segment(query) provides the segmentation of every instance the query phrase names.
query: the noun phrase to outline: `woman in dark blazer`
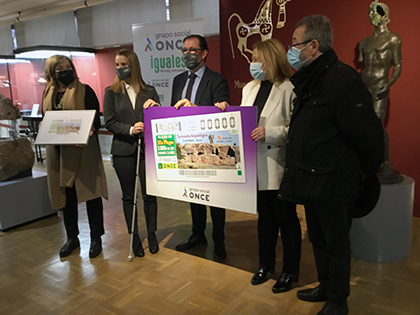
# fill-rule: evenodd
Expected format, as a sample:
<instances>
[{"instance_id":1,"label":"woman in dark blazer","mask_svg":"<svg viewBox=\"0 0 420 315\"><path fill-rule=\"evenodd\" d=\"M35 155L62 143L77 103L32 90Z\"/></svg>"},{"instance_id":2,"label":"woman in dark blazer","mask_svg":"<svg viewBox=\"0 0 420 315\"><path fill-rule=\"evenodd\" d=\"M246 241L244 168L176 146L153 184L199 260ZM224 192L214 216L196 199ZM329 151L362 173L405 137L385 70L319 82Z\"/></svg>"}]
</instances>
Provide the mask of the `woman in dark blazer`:
<instances>
[{"instance_id":1,"label":"woman in dark blazer","mask_svg":"<svg viewBox=\"0 0 420 315\"><path fill-rule=\"evenodd\" d=\"M115 62L117 75L114 84L105 89L104 106L104 112L106 128L114 134L111 150L113 164L121 186L122 192L123 209L129 234L131 231L136 173L136 166L139 162L139 174L146 222L148 234L149 251L154 254L160 251L155 233L157 226L156 220L157 216L157 198L146 194L145 171L145 166L143 110L143 104L150 99L159 104L159 97L154 87L145 84L141 75L140 64L137 56L132 50L122 49L116 53ZM135 255L143 258L144 252L140 238L138 234L137 218L135 218L133 249ZM137 161L137 149L140 137L140 161Z\"/></svg>"}]
</instances>

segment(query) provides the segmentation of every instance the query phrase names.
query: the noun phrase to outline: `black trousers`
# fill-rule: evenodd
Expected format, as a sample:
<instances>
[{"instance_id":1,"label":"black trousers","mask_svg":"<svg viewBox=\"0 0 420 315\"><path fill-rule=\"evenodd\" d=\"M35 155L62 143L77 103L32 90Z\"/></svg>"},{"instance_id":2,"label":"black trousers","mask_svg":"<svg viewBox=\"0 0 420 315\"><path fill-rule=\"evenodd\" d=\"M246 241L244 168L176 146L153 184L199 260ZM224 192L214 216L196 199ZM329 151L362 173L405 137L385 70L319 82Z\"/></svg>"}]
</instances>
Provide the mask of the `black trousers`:
<instances>
[{"instance_id":1,"label":"black trousers","mask_svg":"<svg viewBox=\"0 0 420 315\"><path fill-rule=\"evenodd\" d=\"M297 216L295 204L277 199L277 190L268 190L264 191L258 191L257 197L258 223L259 255L259 264L274 270L276 259L276 246L280 229L283 248L283 265L282 272L293 274L299 274L301 253L301 228L299 220Z\"/></svg>"},{"instance_id":2,"label":"black trousers","mask_svg":"<svg viewBox=\"0 0 420 315\"><path fill-rule=\"evenodd\" d=\"M192 229L193 234L199 238L205 238L204 232L206 227L207 213L207 209L205 205L190 203L190 206L193 224ZM212 237L215 244L220 244L224 242L224 230L225 222L226 210L221 208L215 207L210 207L210 211L213 224L213 228Z\"/></svg>"},{"instance_id":3,"label":"black trousers","mask_svg":"<svg viewBox=\"0 0 420 315\"><path fill-rule=\"evenodd\" d=\"M318 280L322 286L326 288L328 299L337 303L343 302L350 294L349 284L350 278L350 272L351 252L349 232L352 220L353 202L336 205L310 205L312 204L305 205L305 209L309 238L312 243L318 276Z\"/></svg>"},{"instance_id":4,"label":"black trousers","mask_svg":"<svg viewBox=\"0 0 420 315\"><path fill-rule=\"evenodd\" d=\"M115 170L121 186L122 192L123 209L128 231L128 233L131 233L132 219L134 200L136 173L137 153L129 156L120 156L114 155L112 156L113 164ZM157 228L157 200L155 196L147 195L146 192L145 163L144 159L140 159L139 170L140 183L142 195L147 231L150 232L155 232ZM137 213L136 211L134 230L134 234L138 234Z\"/></svg>"},{"instance_id":5,"label":"black trousers","mask_svg":"<svg viewBox=\"0 0 420 315\"><path fill-rule=\"evenodd\" d=\"M66 227L67 238L74 238L79 235L78 222L78 201L75 187L74 186L71 188L66 188L66 204L63 209L63 214L65 229ZM86 206L90 230L90 234L91 238L98 238L104 234L103 209L102 197L100 197L87 201L86 202Z\"/></svg>"}]
</instances>

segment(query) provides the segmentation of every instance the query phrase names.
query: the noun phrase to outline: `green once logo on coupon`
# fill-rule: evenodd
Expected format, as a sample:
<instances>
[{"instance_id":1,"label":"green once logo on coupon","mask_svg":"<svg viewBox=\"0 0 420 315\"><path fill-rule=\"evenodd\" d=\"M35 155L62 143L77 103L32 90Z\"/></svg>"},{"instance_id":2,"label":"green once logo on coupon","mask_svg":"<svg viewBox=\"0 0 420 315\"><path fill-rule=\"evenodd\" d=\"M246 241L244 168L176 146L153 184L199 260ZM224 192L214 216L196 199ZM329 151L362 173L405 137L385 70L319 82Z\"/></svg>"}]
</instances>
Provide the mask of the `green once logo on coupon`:
<instances>
[{"instance_id":1,"label":"green once logo on coupon","mask_svg":"<svg viewBox=\"0 0 420 315\"><path fill-rule=\"evenodd\" d=\"M157 155L160 156L176 156L176 149L175 136L172 134L168 135L157 135L156 137L156 141Z\"/></svg>"}]
</instances>

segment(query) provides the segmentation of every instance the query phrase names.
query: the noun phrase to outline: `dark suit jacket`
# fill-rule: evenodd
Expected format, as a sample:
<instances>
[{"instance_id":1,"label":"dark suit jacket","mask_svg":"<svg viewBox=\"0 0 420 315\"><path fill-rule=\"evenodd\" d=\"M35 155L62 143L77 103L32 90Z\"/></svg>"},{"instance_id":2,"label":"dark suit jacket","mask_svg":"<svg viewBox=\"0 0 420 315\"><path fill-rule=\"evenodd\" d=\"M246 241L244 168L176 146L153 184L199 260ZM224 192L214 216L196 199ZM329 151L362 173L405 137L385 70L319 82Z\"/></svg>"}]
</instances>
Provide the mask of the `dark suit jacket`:
<instances>
[{"instance_id":1,"label":"dark suit jacket","mask_svg":"<svg viewBox=\"0 0 420 315\"><path fill-rule=\"evenodd\" d=\"M216 102L220 102L225 101L229 103L230 102L229 95L229 91L227 81L223 75L210 69L206 67L205 71L198 87L195 100L195 104L202 106L213 106ZM176 102L182 99L182 92L188 77L189 71L185 71L174 78L173 82L171 102L171 106L174 106Z\"/></svg>"},{"instance_id":2,"label":"dark suit jacket","mask_svg":"<svg viewBox=\"0 0 420 315\"><path fill-rule=\"evenodd\" d=\"M116 93L106 88L104 99L104 114L106 129L114 134L111 149L111 154L116 155L125 156L130 155L135 153L137 147L138 137L130 135L130 129L136 122L143 121L143 104L148 99L153 99L155 102L160 103L158 95L154 87L146 85L146 89L136 98L135 109L134 109L127 93ZM141 139L142 154L144 157L144 148L143 133L140 134Z\"/></svg>"}]
</instances>

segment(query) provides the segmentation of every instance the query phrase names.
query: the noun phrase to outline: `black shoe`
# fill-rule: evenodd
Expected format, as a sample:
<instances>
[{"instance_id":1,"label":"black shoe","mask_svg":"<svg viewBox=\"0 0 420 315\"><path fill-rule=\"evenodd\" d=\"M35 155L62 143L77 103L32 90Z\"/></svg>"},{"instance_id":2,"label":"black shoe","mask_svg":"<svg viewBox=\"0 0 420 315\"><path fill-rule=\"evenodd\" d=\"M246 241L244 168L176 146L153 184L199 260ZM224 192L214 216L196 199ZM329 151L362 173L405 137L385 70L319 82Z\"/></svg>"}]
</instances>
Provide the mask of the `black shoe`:
<instances>
[{"instance_id":1,"label":"black shoe","mask_svg":"<svg viewBox=\"0 0 420 315\"><path fill-rule=\"evenodd\" d=\"M138 234L134 234L133 237L133 243L132 248L135 256L140 257L144 257L145 254L144 251L141 240L140 239Z\"/></svg>"},{"instance_id":2,"label":"black shoe","mask_svg":"<svg viewBox=\"0 0 420 315\"><path fill-rule=\"evenodd\" d=\"M265 282L269 279L269 273L274 273L274 269L271 269L267 267L260 265L258 268L257 272L254 274L251 280L251 284L253 285L257 285L261 284Z\"/></svg>"},{"instance_id":3,"label":"black shoe","mask_svg":"<svg viewBox=\"0 0 420 315\"><path fill-rule=\"evenodd\" d=\"M224 243L216 244L215 242L214 247L214 252L213 257L216 262L221 262L225 259L227 255Z\"/></svg>"},{"instance_id":4,"label":"black shoe","mask_svg":"<svg viewBox=\"0 0 420 315\"><path fill-rule=\"evenodd\" d=\"M60 257L64 257L68 256L76 249L80 247L80 243L78 237L74 237L76 238L71 238L67 239L67 240L63 247L61 248L59 253Z\"/></svg>"},{"instance_id":5,"label":"black shoe","mask_svg":"<svg viewBox=\"0 0 420 315\"><path fill-rule=\"evenodd\" d=\"M327 294L325 289L320 285L312 289L307 289L301 290L297 292L297 298L304 301L313 302L319 302L326 301L327 299Z\"/></svg>"},{"instance_id":6,"label":"black shoe","mask_svg":"<svg viewBox=\"0 0 420 315\"><path fill-rule=\"evenodd\" d=\"M190 249L194 247L200 246L207 245L207 241L205 237L203 238L198 238L197 236L193 235L191 235L188 239L181 243L176 246L176 250L179 251L185 251Z\"/></svg>"},{"instance_id":7,"label":"black shoe","mask_svg":"<svg viewBox=\"0 0 420 315\"><path fill-rule=\"evenodd\" d=\"M89 252L89 256L90 258L94 258L98 256L102 251L102 245L101 238L99 237L97 238L95 238L91 239L90 249Z\"/></svg>"},{"instance_id":8,"label":"black shoe","mask_svg":"<svg viewBox=\"0 0 420 315\"><path fill-rule=\"evenodd\" d=\"M149 232L148 235L149 250L151 254L156 254L159 250L159 245L156 236L154 232Z\"/></svg>"},{"instance_id":9,"label":"black shoe","mask_svg":"<svg viewBox=\"0 0 420 315\"><path fill-rule=\"evenodd\" d=\"M341 303L333 303L329 301L327 301L321 311L316 314L319 315L347 315L349 312L347 301L345 301Z\"/></svg>"},{"instance_id":10,"label":"black shoe","mask_svg":"<svg viewBox=\"0 0 420 315\"><path fill-rule=\"evenodd\" d=\"M272 288L272 293L277 293L286 292L292 289L293 283L297 283L298 281L298 274L294 274L282 273L282 274L275 284Z\"/></svg>"}]
</instances>

